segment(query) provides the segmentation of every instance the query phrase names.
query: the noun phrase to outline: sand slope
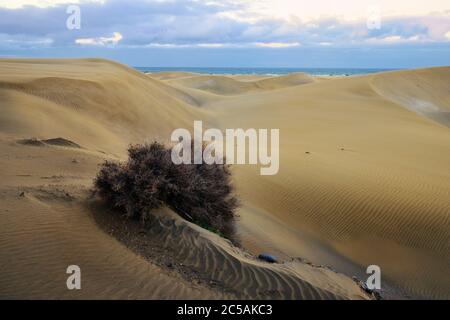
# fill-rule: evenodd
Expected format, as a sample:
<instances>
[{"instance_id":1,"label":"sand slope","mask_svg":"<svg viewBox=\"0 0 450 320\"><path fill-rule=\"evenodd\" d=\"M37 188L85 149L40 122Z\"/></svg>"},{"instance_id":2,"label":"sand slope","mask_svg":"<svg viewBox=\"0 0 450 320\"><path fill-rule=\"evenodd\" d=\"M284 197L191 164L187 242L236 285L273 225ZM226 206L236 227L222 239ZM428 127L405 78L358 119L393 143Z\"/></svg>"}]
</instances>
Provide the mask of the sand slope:
<instances>
[{"instance_id":1,"label":"sand slope","mask_svg":"<svg viewBox=\"0 0 450 320\"><path fill-rule=\"evenodd\" d=\"M417 70L413 73L408 71L398 72L394 75L388 73L384 75L380 75L374 78L372 82L372 86L376 92L390 100L403 106L409 110L416 112L444 125L450 128L450 74L450 68L432 68L428 69Z\"/></svg>"},{"instance_id":2,"label":"sand slope","mask_svg":"<svg viewBox=\"0 0 450 320\"><path fill-rule=\"evenodd\" d=\"M296 260L286 264L271 265L259 261L253 256L205 230L182 221L169 211L157 216L148 236L153 248L157 245L162 255L152 258L153 250L134 250L124 239L114 238L114 229L108 228L107 221L98 224L98 215L107 210L91 197L90 188L99 164L106 159L124 159L127 144L156 139L166 141L174 128L191 126L194 119L208 119L212 114L195 107L195 101L189 95L164 83L112 62L91 60L0 60L0 98L2 110L0 121L0 159L1 175L0 194L2 205L0 212L0 260L3 264L0 279L0 298L185 298L228 298L365 299L369 298L353 280L346 276ZM66 267L71 264L80 265L82 272L82 291L69 291L66 287ZM158 264L156 259L171 256L174 267ZM115 229L125 230L121 225Z\"/></svg>"},{"instance_id":3,"label":"sand slope","mask_svg":"<svg viewBox=\"0 0 450 320\"><path fill-rule=\"evenodd\" d=\"M193 119L201 119L203 116L200 110L185 103L186 95L177 91L134 70L121 65L99 60L85 60L81 61L67 60L38 61L34 63L15 63L9 60L2 60L2 71L0 75L2 110L1 128L3 133L10 133L27 137L35 136L50 137L61 136L77 142L87 148L94 149L102 146L108 153L122 152L129 142L145 139L168 139L171 131L182 124L189 125Z\"/></svg>"},{"instance_id":4,"label":"sand slope","mask_svg":"<svg viewBox=\"0 0 450 320\"><path fill-rule=\"evenodd\" d=\"M301 74L273 77L208 76L180 73L146 75L113 62L94 59L72 60L22 60L2 59L0 63L0 161L1 172L0 195L3 205L0 211L0 260L3 264L0 279L0 297L157 298L368 298L349 277L355 275L362 279L369 264L378 264L382 270L382 285L386 296L403 297L448 298L450 283L448 272L450 189L450 134L448 126L450 68L438 68L318 81ZM133 240L107 227L111 221L105 220L101 231L97 214L104 211L90 200L89 189L99 164L105 159L124 159L128 144L157 139L165 142L174 128L192 128L193 120L204 120L206 125L223 128L280 128L280 173L272 177L261 177L257 166L234 166L233 171L238 194L242 201L238 226L244 250L237 249L213 234L182 221L167 210L155 216L154 228L145 235L156 247L145 250L140 240ZM65 266L70 263L80 264L85 275L82 292L68 292L65 287ZM150 249L157 249L185 266L190 277L157 261ZM285 264L267 265L250 256L264 251L278 255ZM305 264L302 259L332 267L341 273Z\"/></svg>"},{"instance_id":5,"label":"sand slope","mask_svg":"<svg viewBox=\"0 0 450 320\"><path fill-rule=\"evenodd\" d=\"M436 114L438 122L415 112L405 102L397 103L377 86L391 81L390 92L396 94L395 83L403 84L403 79L416 79L429 84L420 99L448 107L450 68L443 68L427 71L421 70L333 80L302 86L255 94L244 95L211 103L209 107L218 113L224 127L280 128L280 173L273 177L259 177L253 167L236 167L238 186L250 209L243 208L242 216L246 219L244 234L252 233L248 240L249 245L255 246L255 251L261 250L261 243L268 244L263 231L249 226L265 224L258 221L262 211L275 219L278 235L270 234L272 249L290 256L296 254L321 263L334 265L339 270L353 270L352 263L362 266L377 264L382 268L385 280L414 296L425 297L447 297L450 280L445 270L450 259L447 254L449 241L450 183L450 133L448 128L441 125L446 113ZM408 82L398 89L400 95L420 96L420 91L408 89Z\"/></svg>"}]
</instances>

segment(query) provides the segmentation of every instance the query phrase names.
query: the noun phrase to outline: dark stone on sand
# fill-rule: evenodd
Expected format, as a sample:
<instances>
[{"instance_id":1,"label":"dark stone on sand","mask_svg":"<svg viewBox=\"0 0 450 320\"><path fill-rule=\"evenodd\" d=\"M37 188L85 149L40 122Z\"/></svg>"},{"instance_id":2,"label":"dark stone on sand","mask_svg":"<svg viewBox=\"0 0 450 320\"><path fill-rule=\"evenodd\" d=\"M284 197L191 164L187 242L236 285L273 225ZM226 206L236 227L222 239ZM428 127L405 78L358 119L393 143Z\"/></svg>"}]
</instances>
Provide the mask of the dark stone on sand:
<instances>
[{"instance_id":1,"label":"dark stone on sand","mask_svg":"<svg viewBox=\"0 0 450 320\"><path fill-rule=\"evenodd\" d=\"M271 263L276 263L278 262L277 258L269 254L263 253L258 256L258 259Z\"/></svg>"}]
</instances>

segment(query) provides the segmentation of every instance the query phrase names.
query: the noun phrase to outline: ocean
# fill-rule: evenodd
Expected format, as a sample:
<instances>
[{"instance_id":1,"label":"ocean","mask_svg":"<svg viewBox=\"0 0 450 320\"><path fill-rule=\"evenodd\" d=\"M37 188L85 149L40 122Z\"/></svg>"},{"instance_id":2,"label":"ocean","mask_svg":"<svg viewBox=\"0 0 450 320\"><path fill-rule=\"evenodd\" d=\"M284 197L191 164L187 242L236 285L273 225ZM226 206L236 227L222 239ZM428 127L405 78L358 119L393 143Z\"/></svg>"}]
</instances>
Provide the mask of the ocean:
<instances>
[{"instance_id":1,"label":"ocean","mask_svg":"<svg viewBox=\"0 0 450 320\"><path fill-rule=\"evenodd\" d=\"M316 76L337 76L354 75L374 73L386 71L391 71L396 69L385 69L363 68L247 68L241 67L237 68L215 67L135 67L138 71L145 72L157 72L178 71L208 74L244 74L267 75L281 75L296 72L302 72Z\"/></svg>"}]
</instances>

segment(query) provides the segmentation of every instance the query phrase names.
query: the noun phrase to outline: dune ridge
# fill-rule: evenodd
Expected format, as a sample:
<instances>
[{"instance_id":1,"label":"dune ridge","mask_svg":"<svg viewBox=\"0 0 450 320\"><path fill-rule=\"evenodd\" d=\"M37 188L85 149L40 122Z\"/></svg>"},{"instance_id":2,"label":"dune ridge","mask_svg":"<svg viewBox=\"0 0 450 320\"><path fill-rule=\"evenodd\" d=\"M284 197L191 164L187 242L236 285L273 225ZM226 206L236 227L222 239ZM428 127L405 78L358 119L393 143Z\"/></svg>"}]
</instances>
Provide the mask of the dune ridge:
<instances>
[{"instance_id":1,"label":"dune ridge","mask_svg":"<svg viewBox=\"0 0 450 320\"><path fill-rule=\"evenodd\" d=\"M377 93L390 100L403 106L409 110L416 112L450 128L450 98L448 93L450 90L450 67L445 68L434 68L412 71L405 71L397 72L394 77L387 74L376 76L372 81L372 86Z\"/></svg>"},{"instance_id":2,"label":"dune ridge","mask_svg":"<svg viewBox=\"0 0 450 320\"><path fill-rule=\"evenodd\" d=\"M151 76L161 80L168 80L169 84L200 90L219 95L237 95L249 92L257 91L270 90L312 83L316 80L305 73L295 73L274 77L267 77L252 79L241 79L235 76L207 75L190 75L185 73L177 74L178 73L168 75L164 72L163 75L151 74Z\"/></svg>"}]
</instances>

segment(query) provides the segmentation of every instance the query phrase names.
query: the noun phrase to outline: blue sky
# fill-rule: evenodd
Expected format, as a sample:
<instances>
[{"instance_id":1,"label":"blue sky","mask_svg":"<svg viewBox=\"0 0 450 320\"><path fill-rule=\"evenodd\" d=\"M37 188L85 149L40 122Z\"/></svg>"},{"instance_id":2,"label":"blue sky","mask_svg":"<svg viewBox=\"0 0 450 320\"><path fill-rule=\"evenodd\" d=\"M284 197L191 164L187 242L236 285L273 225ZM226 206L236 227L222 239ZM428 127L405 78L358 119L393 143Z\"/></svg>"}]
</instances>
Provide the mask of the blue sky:
<instances>
[{"instance_id":1,"label":"blue sky","mask_svg":"<svg viewBox=\"0 0 450 320\"><path fill-rule=\"evenodd\" d=\"M407 68L444 65L450 65L450 1L432 0L425 1L403 0L392 1L318 0L312 1L290 0L138 0L131 1L113 0L76 0L68 2L64 0L1 0L0 5L0 57L102 57L117 60L133 66L238 67L353 67L376 68ZM80 10L80 29L67 28L67 19L72 17L73 11L67 12L69 5L77 5Z\"/></svg>"}]
</instances>

